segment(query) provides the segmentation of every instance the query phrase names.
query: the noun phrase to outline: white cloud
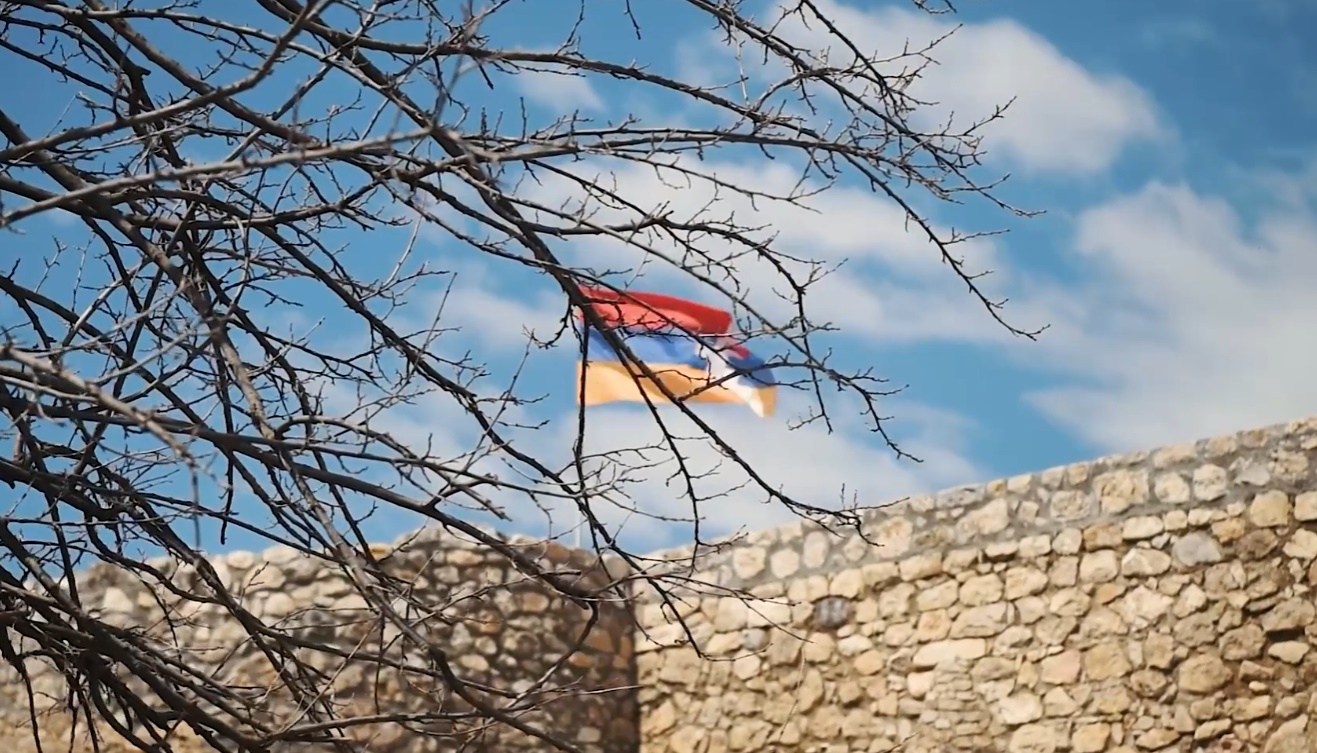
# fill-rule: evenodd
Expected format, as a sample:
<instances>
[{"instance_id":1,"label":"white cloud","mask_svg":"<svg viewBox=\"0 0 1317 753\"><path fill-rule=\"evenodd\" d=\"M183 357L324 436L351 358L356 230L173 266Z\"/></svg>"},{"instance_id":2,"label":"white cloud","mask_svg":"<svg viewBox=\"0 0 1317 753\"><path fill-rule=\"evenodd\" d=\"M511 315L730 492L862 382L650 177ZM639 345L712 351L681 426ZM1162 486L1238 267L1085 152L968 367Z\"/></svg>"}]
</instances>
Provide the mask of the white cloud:
<instances>
[{"instance_id":1,"label":"white cloud","mask_svg":"<svg viewBox=\"0 0 1317 753\"><path fill-rule=\"evenodd\" d=\"M531 337L541 341L554 337L561 328L566 309L566 298L554 281L546 275L534 281L540 283L534 290L521 289L515 295L499 288L490 267L470 261L456 266L451 285L433 295L434 305L438 310L440 326L453 329L453 334L467 345L474 341L480 345L480 355L491 355L496 352L525 349ZM494 268L501 270L511 265L509 261L497 261Z\"/></svg>"},{"instance_id":2,"label":"white cloud","mask_svg":"<svg viewBox=\"0 0 1317 753\"><path fill-rule=\"evenodd\" d=\"M937 63L926 67L907 93L934 106L923 111L922 124L934 127L952 115L960 128L992 114L995 108L1014 100L1005 118L984 128L991 156L1007 158L1011 167L1038 172L1091 173L1108 167L1128 143L1158 137L1164 133L1151 98L1127 77L1090 71L1036 33L1008 18L957 27L954 16L934 16L901 4L889 4L868 11L830 0L821 0L814 5L866 53L895 60L878 68L889 74L917 67L922 61L901 51L920 49L954 31L929 54ZM798 3L782 3L769 15L772 22L788 11L782 23L769 23L775 31L835 65L844 65L854 57L818 22L802 23ZM715 58L728 53L720 35L707 37L708 55Z\"/></svg>"},{"instance_id":3,"label":"white cloud","mask_svg":"<svg viewBox=\"0 0 1317 753\"><path fill-rule=\"evenodd\" d=\"M565 114L575 110L588 111L601 111L606 106L589 80L582 75L551 70L538 70L524 69L517 72L514 79L523 96L528 100L547 108L556 113Z\"/></svg>"},{"instance_id":4,"label":"white cloud","mask_svg":"<svg viewBox=\"0 0 1317 753\"><path fill-rule=\"evenodd\" d=\"M1041 356L1075 380L1070 386L1040 392L1031 398L1042 410L1088 440L1110 451L1146 447L1317 414L1317 351L1312 346L1317 313L1317 214L1313 210L1313 185L1307 187L1309 202L1300 201L1304 183L1296 179L1282 184L1283 194L1252 221L1224 200L1182 186L1157 183L1087 210L1077 220L1075 246L1086 280L1076 287L1055 286L1041 292L1041 300L1066 303L1052 307L1054 327L1029 357Z\"/></svg>"},{"instance_id":5,"label":"white cloud","mask_svg":"<svg viewBox=\"0 0 1317 753\"><path fill-rule=\"evenodd\" d=\"M707 542L738 532L769 528L795 519L786 505L773 500L674 406L661 408L662 429L643 404L619 404L588 409L584 452L594 488L607 478L613 488L591 501L593 514L632 552L647 552L692 541L697 523L700 539ZM911 494L928 492L981 479L986 473L964 457L969 425L958 416L910 401L900 401L898 418L887 425L904 451L924 462L902 459L842 413L832 434L816 423L792 431L783 419L761 419L737 406L696 406L696 413L772 488L799 502L827 510L884 505ZM449 398L436 396L408 408L391 410L370 423L437 462L452 462L468 456L479 439L468 416ZM511 519L496 525L505 531L562 537L579 523L575 506L561 497L482 489ZM537 429L505 429L517 449L574 479L570 456L578 420L574 407ZM515 467L482 452L471 467L473 473L493 473L505 481L550 493L555 490L541 478L519 475ZM419 516L392 510L371 516L369 529L387 537L420 524ZM679 470L678 456L662 442L664 429L676 438L681 463L693 476L700 502L692 504ZM787 399L787 405L802 408L800 400Z\"/></svg>"},{"instance_id":6,"label":"white cloud","mask_svg":"<svg viewBox=\"0 0 1317 753\"><path fill-rule=\"evenodd\" d=\"M747 236L772 241L776 256L772 262L716 235L698 232L687 235L688 249L666 234L647 230L629 235L632 245L601 237L579 238L566 253L574 264L603 268L644 270L641 286L696 290L695 295L715 305L728 303L709 298L715 294L673 264L660 260L660 255L684 264L721 264L734 272L728 280L722 271L709 274L722 284L738 287L745 300L782 321L796 313L793 305L780 297L792 291L783 269L801 283L810 277L811 263L820 271L843 267L807 286L807 311L815 324L831 323L855 337L884 342L938 339L993 338L1005 336L1005 331L993 323L916 225L907 225L903 212L891 202L866 190L836 186L793 203L771 199L819 189L820 184L799 184L799 171L781 161L759 164L685 158L672 161L673 169L627 163L581 162L571 168L588 185L603 185L632 204L623 210L601 200L589 199L585 213L600 225L635 222L646 216L665 214L676 224L733 223L740 228L759 228ZM951 246L957 256L965 257L970 273L1002 267L992 240L980 238ZM534 198L554 207L566 201L574 214L583 191L562 181L549 179L533 187ZM1004 282L1004 270L982 283L987 289ZM753 199L729 185L759 194ZM786 259L784 252L804 261Z\"/></svg>"},{"instance_id":7,"label":"white cloud","mask_svg":"<svg viewBox=\"0 0 1317 753\"><path fill-rule=\"evenodd\" d=\"M693 506L673 452L662 445L662 430L642 404L595 407L587 412L585 454L609 457L610 477L624 467L621 493L593 501L592 511L634 551L646 551L692 540L698 518L700 539L707 541L742 530L757 530L785 523L795 517L783 504L766 500L768 495L676 408L664 408L660 414L669 433L677 437L681 460L695 479L694 487L704 500ZM983 472L962 456L966 426L957 416L903 400L893 427L902 448L925 462L898 459L890 449L867 441L865 430L844 418L833 435L817 424L791 431L782 419L760 420L748 411L732 406L696 406L696 412L770 486L802 503L830 510L853 504L871 506L889 503L909 494L926 492L977 479ZM575 412L557 417L554 429L523 444L564 460L575 435ZM528 500L510 502L520 524L536 526L544 517ZM564 531L577 520L574 508L550 503L555 532Z\"/></svg>"}]
</instances>

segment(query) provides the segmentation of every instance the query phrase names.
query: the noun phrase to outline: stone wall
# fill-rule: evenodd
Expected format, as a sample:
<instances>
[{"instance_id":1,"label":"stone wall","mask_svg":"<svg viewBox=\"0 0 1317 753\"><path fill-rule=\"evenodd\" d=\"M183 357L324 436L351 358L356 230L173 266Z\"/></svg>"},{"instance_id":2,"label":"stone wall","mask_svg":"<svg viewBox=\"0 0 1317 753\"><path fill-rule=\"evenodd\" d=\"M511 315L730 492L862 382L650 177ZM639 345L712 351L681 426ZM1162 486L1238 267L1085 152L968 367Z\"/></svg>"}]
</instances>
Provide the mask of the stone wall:
<instances>
[{"instance_id":1,"label":"stone wall","mask_svg":"<svg viewBox=\"0 0 1317 753\"><path fill-rule=\"evenodd\" d=\"M586 753L630 753L636 749L636 704L633 669L631 611L621 599L603 605L600 618L576 652L553 668L581 640L589 613L510 568L502 557L455 536L424 530L390 546L372 547L390 581L372 584L414 628L447 652L455 672L466 681L518 692L532 689L543 710L515 716L576 742ZM469 709L426 673L350 658L373 654L403 665L428 668L427 653L403 640L399 630L374 619L364 596L337 567L289 548L277 547L261 553L235 552L211 560L217 576L251 613L272 627L340 652L304 647L296 652L317 675L306 678L340 718ZM84 603L110 624L144 629L157 646L179 652L186 663L246 688L269 709L270 719L293 720L299 715L270 659L255 647L247 632L219 605L176 597L165 585L105 564L82 573L76 582ZM491 751L544 750L544 744L513 730L469 722L372 723L352 728L349 735L370 751ZM543 567L574 576L581 585L602 589L620 573L617 563L610 563L606 574L596 558L557 545L510 541ZM46 665L32 662L42 715L43 750L69 750L69 717L57 710L67 692L61 677ZM35 750L27 720L27 697L17 677L0 662L0 720L0 742L11 751ZM183 593L207 594L194 569L162 558L151 562ZM176 751L211 749L181 726L170 742ZM74 750L92 750L84 728L74 736ZM113 736L100 750L131 750ZM498 706L510 699L484 695ZM28 648L10 636L20 651Z\"/></svg>"},{"instance_id":2,"label":"stone wall","mask_svg":"<svg viewBox=\"0 0 1317 753\"><path fill-rule=\"evenodd\" d=\"M600 624L546 685L547 711L522 717L574 740L588 753L852 753L955 751L982 753L1305 753L1317 750L1317 653L1311 650L1317 638L1317 423L1316 419L1147 452L1109 458L909 500L869 513L861 533L837 536L803 523L752 534L708 554L669 610L649 590L605 606ZM586 613L510 571L501 559L464 541L425 532L378 550L397 598L466 678L518 690L547 672L582 629ZM315 559L275 549L216 558L216 573L263 621L295 624L300 636L352 650L397 651L342 574ZM169 597L167 588L102 565L79 577L81 594L113 623L141 627L200 666L279 693L269 664L217 607ZM320 651L310 663L325 671L324 693L342 715L432 711L454 702L435 683L392 670L380 673ZM546 750L523 736L461 726L416 731L380 722L353 730L362 751L436 753L469 742L468 750ZM523 541L527 554L602 586L620 573L584 553ZM0 674L0 718L22 719L25 702L14 676ZM0 723L0 743L23 753L33 748L28 729ZM45 718L45 750L63 749L66 716ZM173 583L195 590L195 571L164 567ZM58 679L49 673L36 679L48 694L59 694ZM180 751L206 749L181 735L170 742ZM679 567L690 552L655 554ZM422 619L414 605L426 606L444 619Z\"/></svg>"},{"instance_id":3,"label":"stone wall","mask_svg":"<svg viewBox=\"0 0 1317 753\"><path fill-rule=\"evenodd\" d=\"M709 561L700 579L711 586L679 606L697 646L649 594L638 607L637 670L641 688L643 753L712 753L775 750L805 753L960 751L1111 753L1166 751L1301 753L1317 750L1311 717L1317 710L1314 585L1317 581L1317 419L1055 469L903 502L872 514L860 534L839 538L804 524L756 533ZM712 595L714 588L751 591L759 602Z\"/></svg>"}]
</instances>

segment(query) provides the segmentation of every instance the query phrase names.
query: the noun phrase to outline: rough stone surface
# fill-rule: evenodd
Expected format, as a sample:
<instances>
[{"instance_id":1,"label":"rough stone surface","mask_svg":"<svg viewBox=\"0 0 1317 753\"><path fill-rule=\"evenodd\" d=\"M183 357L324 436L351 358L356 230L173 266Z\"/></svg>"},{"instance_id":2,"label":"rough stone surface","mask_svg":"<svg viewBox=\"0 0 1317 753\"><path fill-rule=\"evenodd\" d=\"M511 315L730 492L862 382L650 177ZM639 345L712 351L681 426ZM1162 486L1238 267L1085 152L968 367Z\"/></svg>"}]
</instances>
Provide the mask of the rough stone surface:
<instances>
[{"instance_id":1,"label":"rough stone surface","mask_svg":"<svg viewBox=\"0 0 1317 753\"><path fill-rule=\"evenodd\" d=\"M875 511L864 529L875 545L858 554L841 538L820 539L809 525L797 524L764 534L703 565L704 579L725 588L786 595L792 602L752 649L728 639L706 618L724 598L705 592L687 622L719 662L685 661L689 647L643 644L636 656L644 727L654 708L703 730L691 753L781 751L816 753L960 751L964 753L1191 753L1274 753L1317 751L1317 651L1317 475L1317 419L1048 471L910 500ZM827 583L861 583L845 593L855 606L846 624L812 625L809 617L820 602L839 596ZM654 728L642 736L642 753L686 753L681 741ZM741 579L732 565L739 561L792 562L788 572ZM656 610L643 610L640 623L650 632L669 624ZM761 656L754 675L737 675L736 662L744 655Z\"/></svg>"},{"instance_id":2,"label":"rough stone surface","mask_svg":"<svg viewBox=\"0 0 1317 753\"><path fill-rule=\"evenodd\" d=\"M391 545L371 547L382 570L397 581L374 584L393 597L390 604L418 633L445 651L458 678L514 691L547 674L542 695L579 694L570 703L550 705L523 718L596 753L633 752L638 744L634 682L634 619L622 600L602 604L596 626L585 634L589 613L513 569L501 555L450 534L423 529ZM305 648L296 653L321 677L312 683L339 718L465 709L436 677L342 658L354 654L381 654L389 661L426 666L426 654L391 625L381 629L364 596L336 567L288 548L274 548L262 553L234 552L208 561L219 579L256 619L342 653ZM241 625L216 605L180 599L158 584L104 564L83 572L77 581L84 603L96 604L107 623L143 629L160 648L180 647L187 666L221 674L257 693L272 721L307 719L295 706L286 685ZM347 734L365 751L437 753L444 751L540 751L545 743L508 727L491 727L472 721L430 722L424 735L393 722L353 726ZM512 538L506 541L544 569L568 573L583 585L603 588L626 569L565 547ZM36 696L44 750L68 750L69 724L58 703L62 682L48 665L31 659L28 667L43 694ZM0 718L15 723L0 733L9 750L33 751L26 694L7 664L0 663ZM165 575L188 593L205 593L194 567L169 564ZM169 741L176 752L214 750L181 725ZM116 753L135 749L109 730L100 750ZM92 751L81 720L73 736L76 751ZM296 746L273 746L270 752L335 749L324 745ZM10 631L7 637L20 651L23 643Z\"/></svg>"},{"instance_id":3,"label":"rough stone surface","mask_svg":"<svg viewBox=\"0 0 1317 753\"><path fill-rule=\"evenodd\" d=\"M585 690L638 686L560 700L540 721L564 733L585 751L640 753L864 753L956 751L963 753L1292 753L1317 751L1317 497L1317 419L1075 465L908 500L870 512L859 534L833 535L801 522L702 550L693 573L689 548L653 555L683 577L668 606L638 586L629 605L611 604L579 658L566 662L560 684L579 682ZM583 624L584 613L547 593L524 585L452 613L452 625L427 627L471 678L513 684L543 673ZM286 551L229 555L216 570L243 585L254 612L268 619L310 619L304 615L361 608L360 595L336 582L338 576ZM396 547L389 555L436 600L519 577L476 548L430 542L411 555ZM148 627L158 616L139 583L101 568L82 585L83 599L117 620ZM447 739L398 732L373 738L363 751L440 751ZM206 608L193 606L193 644L220 645L240 638L233 625L206 624ZM471 749L545 749L505 732ZM342 697L375 704L361 677L344 672ZM425 691L398 691L388 701L403 710L437 702ZM364 632L338 626L328 634L336 640L358 641ZM572 563L585 554L556 549L542 557ZM0 703L17 704L12 682L0 684Z\"/></svg>"}]
</instances>

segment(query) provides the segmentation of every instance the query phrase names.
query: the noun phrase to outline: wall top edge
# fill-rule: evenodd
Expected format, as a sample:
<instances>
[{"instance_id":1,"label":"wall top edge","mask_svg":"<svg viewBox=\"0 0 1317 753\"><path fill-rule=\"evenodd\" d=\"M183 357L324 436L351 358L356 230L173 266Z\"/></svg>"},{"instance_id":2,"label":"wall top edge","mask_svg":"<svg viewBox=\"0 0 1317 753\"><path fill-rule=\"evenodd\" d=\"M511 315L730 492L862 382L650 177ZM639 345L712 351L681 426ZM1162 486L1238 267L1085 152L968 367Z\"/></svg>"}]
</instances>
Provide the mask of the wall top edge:
<instances>
[{"instance_id":1,"label":"wall top edge","mask_svg":"<svg viewBox=\"0 0 1317 753\"><path fill-rule=\"evenodd\" d=\"M1298 493L1311 489L1317 462L1317 416L1152 449L1112 455L977 484L959 486L929 494L920 494L856 510L860 517L859 532L842 528L835 537L820 525L801 519L770 529L744 531L703 544L696 553L691 544L658 551L646 557L678 563L700 562L699 572L751 570L761 577L712 578L723 586L743 586L772 576L771 567L732 567L733 560L764 561L777 550L790 549L807 562L797 572L820 571L866 562L902 559L921 552L983 546L1138 517L1227 506L1263 492ZM824 537L840 540L836 546L816 543ZM834 552L810 555L830 547Z\"/></svg>"}]
</instances>

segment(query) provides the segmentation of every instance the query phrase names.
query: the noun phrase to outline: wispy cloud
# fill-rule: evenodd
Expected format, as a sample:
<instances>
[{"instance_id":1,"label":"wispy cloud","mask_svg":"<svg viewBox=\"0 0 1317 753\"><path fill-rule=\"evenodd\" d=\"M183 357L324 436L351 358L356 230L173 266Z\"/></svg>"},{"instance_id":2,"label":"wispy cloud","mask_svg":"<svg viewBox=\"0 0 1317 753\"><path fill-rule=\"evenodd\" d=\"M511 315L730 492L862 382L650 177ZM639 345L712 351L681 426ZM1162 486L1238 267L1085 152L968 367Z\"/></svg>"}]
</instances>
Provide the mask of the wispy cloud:
<instances>
[{"instance_id":1,"label":"wispy cloud","mask_svg":"<svg viewBox=\"0 0 1317 753\"><path fill-rule=\"evenodd\" d=\"M632 163L580 162L569 169L584 185L607 185L610 191L628 198L630 206L622 208L586 197L579 184L549 178L537 185L532 194L545 204L585 202L584 214L601 224L636 222L646 216L660 214L689 225L734 221L738 227L761 228L753 236L772 241L778 255L771 261L713 234L695 233L683 241L653 230L630 234L630 244L607 238L582 239L568 252L573 262L584 265L641 271L646 284L691 287L694 280L678 265L664 260L692 260L727 270L726 285L762 311L788 319L797 312L779 293L818 276L807 288L807 306L813 320L842 327L849 336L879 342L951 339L992 339L1003 335L942 259L939 251L897 205L864 189L836 186L791 203L769 197L799 196L824 187L822 183L800 183L800 169L781 162L702 160L690 158L673 161L672 169ZM990 239L976 239L953 246L972 272L999 266L996 249ZM755 192L756 197L730 190L731 185ZM781 254L808 261L794 262Z\"/></svg>"},{"instance_id":2,"label":"wispy cloud","mask_svg":"<svg viewBox=\"0 0 1317 753\"><path fill-rule=\"evenodd\" d=\"M1068 303L1055 309L1054 326L1040 354L1075 381L1031 396L1035 404L1079 435L1105 449L1149 446L1317 413L1317 351L1310 347L1317 311L1317 213L1295 201L1275 201L1252 222L1224 200L1182 185L1153 182L1132 194L1117 197L1086 210L1077 221L1074 248L1085 272L1083 285L1051 288L1050 298Z\"/></svg>"},{"instance_id":3,"label":"wispy cloud","mask_svg":"<svg viewBox=\"0 0 1317 753\"><path fill-rule=\"evenodd\" d=\"M521 94L529 101L557 113L568 113L575 110L586 111L602 111L606 105L590 81L578 72L547 70L520 70L515 79Z\"/></svg>"},{"instance_id":4,"label":"wispy cloud","mask_svg":"<svg viewBox=\"0 0 1317 753\"><path fill-rule=\"evenodd\" d=\"M1169 135L1152 98L1135 82L1123 76L1089 71L1037 33L1013 19L1004 18L957 27L956 19L930 15L898 3L867 10L829 0L814 4L868 54L896 57L904 48L913 52L942 39L930 55L937 63L926 66L908 93L931 106L919 117L932 126L952 119L960 129L992 114L997 107L1010 103L1009 116L983 129L993 159L1034 173L1087 174L1106 169L1133 142L1164 138ZM822 24L803 22L795 4L783 3L771 15L784 18L774 29L839 64L852 56L831 40ZM708 55L715 58L730 53L718 36L708 36ZM917 66L920 58L911 54L886 67L892 72Z\"/></svg>"}]
</instances>

